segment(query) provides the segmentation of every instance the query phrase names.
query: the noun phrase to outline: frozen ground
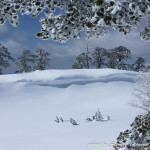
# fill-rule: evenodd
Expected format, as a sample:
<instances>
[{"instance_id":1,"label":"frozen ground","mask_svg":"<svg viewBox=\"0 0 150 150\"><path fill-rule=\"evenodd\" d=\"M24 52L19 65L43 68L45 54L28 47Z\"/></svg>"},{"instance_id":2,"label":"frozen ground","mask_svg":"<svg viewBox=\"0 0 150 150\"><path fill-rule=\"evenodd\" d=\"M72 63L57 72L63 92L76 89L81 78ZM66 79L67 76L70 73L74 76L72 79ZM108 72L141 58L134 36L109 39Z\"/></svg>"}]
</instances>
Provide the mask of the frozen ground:
<instances>
[{"instance_id":1,"label":"frozen ground","mask_svg":"<svg viewBox=\"0 0 150 150\"><path fill-rule=\"evenodd\" d=\"M135 116L141 113L140 110L128 106L128 102L133 99L132 90L135 86L134 80L138 74L134 72L106 69L96 70L92 69L90 70L58 70L38 71L31 73L4 75L0 75L0 150L113 150L111 143L115 141L120 132L128 128ZM91 117L95 113L98 107L104 117L108 115L111 117L111 121L101 122L86 122L84 117ZM73 118L81 125L75 126L67 122L58 124L54 121L57 116L62 117L66 119ZM88 146L88 144L93 142L99 143L97 146L92 145Z\"/></svg>"}]
</instances>

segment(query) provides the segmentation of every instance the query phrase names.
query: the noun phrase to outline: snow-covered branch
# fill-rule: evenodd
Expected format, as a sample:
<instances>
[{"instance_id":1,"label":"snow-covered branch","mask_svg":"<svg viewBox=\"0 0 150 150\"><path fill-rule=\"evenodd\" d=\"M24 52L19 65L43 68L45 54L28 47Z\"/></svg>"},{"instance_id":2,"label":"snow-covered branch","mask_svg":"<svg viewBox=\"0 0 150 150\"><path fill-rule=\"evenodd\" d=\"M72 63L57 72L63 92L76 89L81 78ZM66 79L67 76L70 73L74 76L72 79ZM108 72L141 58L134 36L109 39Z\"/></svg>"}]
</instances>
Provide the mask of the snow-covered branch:
<instances>
[{"instance_id":1,"label":"snow-covered branch","mask_svg":"<svg viewBox=\"0 0 150 150\"><path fill-rule=\"evenodd\" d=\"M130 32L132 28L137 27L143 18L147 15L149 16L150 1L148 0L143 1L139 0L121 0L123 1L117 0L41 0L4 0L0 2L0 24L2 24L8 19L10 23L14 26L18 26L19 23L18 18L18 14L20 11L22 15L26 14L34 17L38 16L42 11L46 15L40 19L41 27L41 31L35 35L43 39L52 39L56 41L65 42L71 38L80 38L80 32L83 31L87 34L87 38L98 37L105 35L108 31L109 28L113 28L117 30L126 34ZM147 25L140 35L142 39L146 41L150 41L150 21L148 21ZM61 9L60 14L56 15L55 16L56 8Z\"/></svg>"},{"instance_id":2,"label":"snow-covered branch","mask_svg":"<svg viewBox=\"0 0 150 150\"><path fill-rule=\"evenodd\" d=\"M131 106L139 108L146 110L146 111L150 109L150 73L142 73L144 74L140 75L137 81L137 86L134 90L133 93L136 99L130 103Z\"/></svg>"}]
</instances>

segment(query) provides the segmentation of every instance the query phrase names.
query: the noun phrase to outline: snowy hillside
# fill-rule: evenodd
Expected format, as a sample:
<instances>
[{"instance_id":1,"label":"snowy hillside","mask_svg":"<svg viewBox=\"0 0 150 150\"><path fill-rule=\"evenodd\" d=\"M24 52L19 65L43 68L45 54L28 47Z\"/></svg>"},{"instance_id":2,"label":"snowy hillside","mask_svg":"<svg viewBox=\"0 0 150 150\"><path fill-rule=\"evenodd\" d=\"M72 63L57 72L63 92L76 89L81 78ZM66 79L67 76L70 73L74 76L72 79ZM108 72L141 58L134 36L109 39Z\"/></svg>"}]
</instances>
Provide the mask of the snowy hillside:
<instances>
[{"instance_id":1,"label":"snowy hillside","mask_svg":"<svg viewBox=\"0 0 150 150\"><path fill-rule=\"evenodd\" d=\"M0 150L113 150L112 146L108 146L115 141L120 132L128 128L134 119L135 116L141 113L140 110L128 106L128 102L133 99L132 90L135 86L134 80L138 74L134 72L106 69L96 70L93 69L89 70L58 70L38 71L31 73L4 75L0 75ZM108 121L98 122L88 122L84 119L93 115L99 109L104 117L108 115L112 118ZM71 118L75 119L80 125L75 126L68 122L60 123L55 123L56 116L62 117L62 118L67 120ZM99 146L89 146L88 143L97 142ZM101 143L105 142L105 144Z\"/></svg>"}]
</instances>

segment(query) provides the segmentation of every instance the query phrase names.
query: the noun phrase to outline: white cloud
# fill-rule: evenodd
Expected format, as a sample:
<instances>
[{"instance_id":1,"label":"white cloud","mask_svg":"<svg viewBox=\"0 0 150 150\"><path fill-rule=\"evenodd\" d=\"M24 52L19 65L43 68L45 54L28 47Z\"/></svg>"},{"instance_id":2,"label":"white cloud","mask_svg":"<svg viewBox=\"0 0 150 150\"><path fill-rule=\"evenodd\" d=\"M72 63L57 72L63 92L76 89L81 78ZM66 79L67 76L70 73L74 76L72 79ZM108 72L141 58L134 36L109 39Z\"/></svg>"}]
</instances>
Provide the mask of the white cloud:
<instances>
[{"instance_id":1,"label":"white cloud","mask_svg":"<svg viewBox=\"0 0 150 150\"><path fill-rule=\"evenodd\" d=\"M8 48L9 51L13 54L20 54L22 50L26 48L25 46L16 41L11 39L7 39L7 40L1 42L4 46Z\"/></svg>"},{"instance_id":2,"label":"white cloud","mask_svg":"<svg viewBox=\"0 0 150 150\"><path fill-rule=\"evenodd\" d=\"M27 35L24 31L20 30L16 29L18 30L14 30L12 33L12 37L16 40L22 42L26 42L27 40Z\"/></svg>"},{"instance_id":3,"label":"white cloud","mask_svg":"<svg viewBox=\"0 0 150 150\"><path fill-rule=\"evenodd\" d=\"M23 31L21 30L16 28L10 27L9 26L6 22L5 24L1 25L0 26L0 33L2 36L0 38L0 43L4 45L4 46L8 48L8 49L11 53L16 55L20 55L21 51L27 48L29 44L28 45L28 41L27 34Z\"/></svg>"},{"instance_id":4,"label":"white cloud","mask_svg":"<svg viewBox=\"0 0 150 150\"><path fill-rule=\"evenodd\" d=\"M150 55L150 43L148 42L146 42L140 39L139 32L137 30L133 30L132 32L126 35L126 36L121 33L120 33L116 31L112 32L105 36L98 39L94 39L90 40L90 44L91 48L94 48L96 46L105 47L103 48L109 49L114 48L121 45L126 47L131 50L132 54L137 55L143 56L145 57L149 57Z\"/></svg>"},{"instance_id":5,"label":"white cloud","mask_svg":"<svg viewBox=\"0 0 150 150\"><path fill-rule=\"evenodd\" d=\"M145 42L140 39L139 35L139 31L137 31L136 29L127 35L126 36L121 33L117 32L118 31L113 31L109 33L105 36L97 39L93 39L89 40L89 50L92 51L96 46L103 47L107 49L111 49L121 45L126 47L131 50L132 54L138 56L142 56L146 58L150 57L150 44ZM75 57L81 53L86 50L87 42L87 41L84 36L81 39L77 40L78 39L73 39L64 44L56 44L49 41L39 43L37 47L42 48L50 52L51 53L51 57L53 60L53 65L50 66L61 66L61 68L68 66L69 68L73 64Z\"/></svg>"},{"instance_id":6,"label":"white cloud","mask_svg":"<svg viewBox=\"0 0 150 150\"><path fill-rule=\"evenodd\" d=\"M64 44L58 44L50 42L43 43L39 43L37 47L42 48L48 51L50 51L53 56L54 57L61 58L66 57L70 57L74 56L74 57L81 53L82 52L86 50L87 41L86 40L82 38L83 39L78 40L78 39L71 40L68 42Z\"/></svg>"},{"instance_id":7,"label":"white cloud","mask_svg":"<svg viewBox=\"0 0 150 150\"><path fill-rule=\"evenodd\" d=\"M6 24L2 26L4 27L0 26L0 32L2 32L10 30L9 34L7 38L8 39L1 39L4 41L0 42L7 47L8 47L9 51L14 54L20 54L22 50L26 49L28 46L31 51L34 47L34 49L38 48L42 48L50 52L51 56L51 63L52 68L70 68L72 65L75 59L75 57L81 53L86 50L87 43L88 41L84 38L86 37L82 35L81 39L72 39L67 42L67 43L62 44L55 42L50 41L52 40L44 41L40 41L36 39L29 37L29 33L25 33L24 31L18 29L14 29L14 27L11 31ZM105 36L97 39L93 39L89 40L89 51L93 51L94 48L98 46L101 47L108 49L114 48L121 45L126 47L131 50L132 54L141 56L146 57L150 57L150 44L145 42L140 39L138 29L134 29L133 31L125 36L123 34L116 31L112 31Z\"/></svg>"},{"instance_id":8,"label":"white cloud","mask_svg":"<svg viewBox=\"0 0 150 150\"><path fill-rule=\"evenodd\" d=\"M73 39L68 42L65 44L57 44L48 42L44 44L42 43L38 44L38 46L51 51L54 57L58 57L59 58L68 56L76 56L82 52L86 50L87 42L89 43L89 49L91 52L97 46L106 48L107 49L111 49L121 45L126 47L131 50L132 53L138 55L142 55L146 57L148 53L149 55L150 53L150 43L141 40L139 35L139 31L135 30L132 31L132 32L126 35L123 34L116 31L111 31L113 32L108 33L108 35L101 37L97 39L96 38L94 39L89 40L89 42L83 36L81 39L77 40L78 39Z\"/></svg>"},{"instance_id":9,"label":"white cloud","mask_svg":"<svg viewBox=\"0 0 150 150\"><path fill-rule=\"evenodd\" d=\"M76 39L74 40L70 40L68 43L64 44L58 44L50 42L47 41L46 43L44 42L38 44L37 46L38 48L42 48L49 52L50 52L51 63L51 67L54 68L60 69L71 68L72 65L76 56L80 54L81 52L85 51L86 47L86 40L84 39L76 40Z\"/></svg>"},{"instance_id":10,"label":"white cloud","mask_svg":"<svg viewBox=\"0 0 150 150\"><path fill-rule=\"evenodd\" d=\"M0 26L0 33L5 33L9 31L9 28L6 23L1 25Z\"/></svg>"}]
</instances>

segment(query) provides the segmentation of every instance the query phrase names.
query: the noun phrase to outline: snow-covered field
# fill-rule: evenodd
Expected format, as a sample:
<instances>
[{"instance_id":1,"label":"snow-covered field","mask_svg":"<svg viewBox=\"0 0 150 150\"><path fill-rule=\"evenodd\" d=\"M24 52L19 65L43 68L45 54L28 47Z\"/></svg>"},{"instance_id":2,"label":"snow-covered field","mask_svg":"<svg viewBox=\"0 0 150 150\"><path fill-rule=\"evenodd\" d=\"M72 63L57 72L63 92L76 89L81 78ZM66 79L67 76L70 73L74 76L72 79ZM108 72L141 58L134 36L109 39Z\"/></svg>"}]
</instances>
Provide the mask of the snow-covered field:
<instances>
[{"instance_id":1,"label":"snow-covered field","mask_svg":"<svg viewBox=\"0 0 150 150\"><path fill-rule=\"evenodd\" d=\"M116 141L116 139L120 132L128 128L134 119L135 116L141 113L140 109L132 108L127 103L133 99L132 90L135 86L134 80L138 74L134 72L114 70L110 69L102 69L98 70L92 69L87 70L56 70L38 71L31 73L4 75L0 75L0 150L112 150L113 148L111 143ZM110 116L111 120L104 122L86 122L85 118L94 115L98 107L104 117L108 115ZM55 123L56 116L62 117L67 120L71 118L75 119L80 125L75 126L68 122L60 123ZM88 145L93 142L99 143L97 146Z\"/></svg>"}]
</instances>

